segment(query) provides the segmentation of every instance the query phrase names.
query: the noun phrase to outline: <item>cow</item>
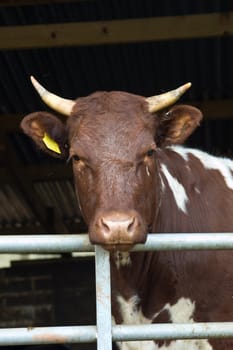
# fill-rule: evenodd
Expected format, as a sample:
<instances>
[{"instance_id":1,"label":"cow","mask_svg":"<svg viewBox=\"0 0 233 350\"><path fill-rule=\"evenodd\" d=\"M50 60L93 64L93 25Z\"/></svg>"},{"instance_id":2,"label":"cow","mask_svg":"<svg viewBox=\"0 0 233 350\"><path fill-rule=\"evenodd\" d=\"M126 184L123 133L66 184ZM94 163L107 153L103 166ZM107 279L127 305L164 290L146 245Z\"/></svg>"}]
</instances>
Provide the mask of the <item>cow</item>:
<instances>
[{"instance_id":1,"label":"cow","mask_svg":"<svg viewBox=\"0 0 233 350\"><path fill-rule=\"evenodd\" d=\"M68 117L66 125L54 115L47 112L35 112L24 117L21 124L22 130L35 141L39 148L53 156L72 161L75 188L81 212L88 227L90 241L101 246L110 251L112 286L112 307L113 321L117 324L182 323L233 321L233 253L224 251L194 251L132 252L131 248L136 244L145 242L149 232L161 234L165 233L220 232L231 232L233 228L233 160L213 156L198 149L185 148L182 144L201 122L203 113L193 106L174 104L192 84L188 83L174 90L148 98L124 92L96 92L88 96L72 100L62 98L46 90L32 76L32 83L44 102L51 108ZM233 350L233 340L200 339L202 340L189 340L118 342L118 347L122 350Z\"/></svg>"}]
</instances>

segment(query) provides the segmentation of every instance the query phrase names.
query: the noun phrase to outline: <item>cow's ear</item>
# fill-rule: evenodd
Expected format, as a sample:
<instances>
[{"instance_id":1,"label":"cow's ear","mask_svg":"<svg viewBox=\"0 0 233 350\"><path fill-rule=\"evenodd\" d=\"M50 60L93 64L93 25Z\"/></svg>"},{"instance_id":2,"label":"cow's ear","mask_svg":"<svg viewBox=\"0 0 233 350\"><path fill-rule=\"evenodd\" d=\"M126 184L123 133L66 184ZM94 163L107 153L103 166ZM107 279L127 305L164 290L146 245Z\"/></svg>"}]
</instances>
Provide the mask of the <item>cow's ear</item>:
<instances>
[{"instance_id":1,"label":"cow's ear","mask_svg":"<svg viewBox=\"0 0 233 350\"><path fill-rule=\"evenodd\" d=\"M21 128L23 129L24 133L34 140L34 141L40 149L54 157L61 158L67 157L68 153L67 138L67 134L65 126L58 118L51 114L46 112L36 112L25 116L21 123Z\"/></svg>"},{"instance_id":2,"label":"cow's ear","mask_svg":"<svg viewBox=\"0 0 233 350\"><path fill-rule=\"evenodd\" d=\"M199 125L202 118L202 112L198 109L192 106L184 105L178 105L173 107L167 112L160 115L159 122L157 137L157 146L162 147L175 144L182 144L196 128Z\"/></svg>"}]
</instances>

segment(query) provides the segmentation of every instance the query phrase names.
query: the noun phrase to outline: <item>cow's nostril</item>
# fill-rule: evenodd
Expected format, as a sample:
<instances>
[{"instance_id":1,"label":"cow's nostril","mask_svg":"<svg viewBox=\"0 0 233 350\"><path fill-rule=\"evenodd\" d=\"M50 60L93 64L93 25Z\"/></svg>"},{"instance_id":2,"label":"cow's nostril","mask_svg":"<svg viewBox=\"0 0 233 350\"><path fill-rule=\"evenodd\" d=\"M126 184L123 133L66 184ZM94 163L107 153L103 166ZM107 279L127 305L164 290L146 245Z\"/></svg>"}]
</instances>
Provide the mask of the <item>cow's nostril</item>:
<instances>
[{"instance_id":1,"label":"cow's nostril","mask_svg":"<svg viewBox=\"0 0 233 350\"><path fill-rule=\"evenodd\" d=\"M128 217L125 215L121 217L116 217L112 216L108 215L110 216L103 216L99 221L101 230L102 229L103 233L108 234L113 234L122 235L133 234L137 225L137 218L134 216L128 216Z\"/></svg>"},{"instance_id":2,"label":"cow's nostril","mask_svg":"<svg viewBox=\"0 0 233 350\"><path fill-rule=\"evenodd\" d=\"M130 232L134 231L136 224L136 219L134 216L131 221L128 225L127 231Z\"/></svg>"},{"instance_id":3,"label":"cow's nostril","mask_svg":"<svg viewBox=\"0 0 233 350\"><path fill-rule=\"evenodd\" d=\"M140 215L136 211L132 210L120 211L111 210L107 211L103 211L99 210L96 215L95 219L91 224L89 229L90 231L90 238L91 242L97 244L112 245L126 246L145 242L146 236L146 229L142 222Z\"/></svg>"},{"instance_id":4,"label":"cow's nostril","mask_svg":"<svg viewBox=\"0 0 233 350\"><path fill-rule=\"evenodd\" d=\"M101 225L104 230L105 231L109 233L111 229L110 228L108 224L103 217L102 219L101 217L100 221Z\"/></svg>"}]
</instances>

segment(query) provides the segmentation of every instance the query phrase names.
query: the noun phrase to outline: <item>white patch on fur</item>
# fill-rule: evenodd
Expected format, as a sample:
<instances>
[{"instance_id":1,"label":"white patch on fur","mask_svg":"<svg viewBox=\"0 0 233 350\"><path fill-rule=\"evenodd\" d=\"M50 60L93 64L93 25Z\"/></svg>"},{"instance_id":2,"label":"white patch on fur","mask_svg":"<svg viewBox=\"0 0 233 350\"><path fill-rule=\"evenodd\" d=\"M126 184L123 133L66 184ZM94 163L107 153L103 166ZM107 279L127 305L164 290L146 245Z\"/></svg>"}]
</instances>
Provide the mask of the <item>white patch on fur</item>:
<instances>
[{"instance_id":1,"label":"white patch on fur","mask_svg":"<svg viewBox=\"0 0 233 350\"><path fill-rule=\"evenodd\" d=\"M127 300L125 300L122 296L118 296L117 299L119 306L121 315L123 320L123 324L129 325L132 324L136 325L137 324L150 324L151 322L152 321L143 316L141 309L138 305L140 300L138 296L136 295ZM156 350L156 344L152 341L131 341L129 342L117 342L119 349L124 350Z\"/></svg>"},{"instance_id":2,"label":"white patch on fur","mask_svg":"<svg viewBox=\"0 0 233 350\"><path fill-rule=\"evenodd\" d=\"M226 158L213 156L205 152L196 149L184 148L180 146L172 146L171 149L178 153L179 153L187 162L189 158L188 155L191 154L200 160L204 167L204 168L208 169L217 170L220 172L223 177L226 184L232 191L233 189L233 177L232 173L233 169L233 160Z\"/></svg>"},{"instance_id":3,"label":"white patch on fur","mask_svg":"<svg viewBox=\"0 0 233 350\"><path fill-rule=\"evenodd\" d=\"M186 161L188 161L189 160L188 155L189 152L186 152L188 148L185 148L181 146L177 146L178 145L174 146L169 146L169 148L173 150L173 151L177 153Z\"/></svg>"},{"instance_id":4,"label":"white patch on fur","mask_svg":"<svg viewBox=\"0 0 233 350\"><path fill-rule=\"evenodd\" d=\"M116 265L118 269L121 267L127 266L131 264L131 260L129 252L120 251L116 251L114 254L114 260Z\"/></svg>"},{"instance_id":5,"label":"white patch on fur","mask_svg":"<svg viewBox=\"0 0 233 350\"><path fill-rule=\"evenodd\" d=\"M171 342L167 345L165 344L160 346L152 341L142 341L122 342L118 342L117 344L120 350L213 350L212 346L209 344L208 340L204 339L198 339L196 340L175 340ZM141 308L138 306L140 301L139 297L136 295L127 300L122 297L118 296L117 300L119 304L120 313L123 320L123 324L150 324L151 320L147 319L142 313ZM193 302L187 298L180 298L175 305L166 304L162 310L154 315L155 319L162 311L167 310L169 314L171 322L175 323L194 323L193 316L195 309L195 302Z\"/></svg>"},{"instance_id":6,"label":"white patch on fur","mask_svg":"<svg viewBox=\"0 0 233 350\"><path fill-rule=\"evenodd\" d=\"M170 317L170 321L173 323L177 323L194 322L193 320L193 316L195 309L195 302L192 302L190 299L181 297L176 304L172 305L168 304L165 305L164 310L168 311Z\"/></svg>"},{"instance_id":7,"label":"white patch on fur","mask_svg":"<svg viewBox=\"0 0 233 350\"><path fill-rule=\"evenodd\" d=\"M170 320L173 323L194 323L193 317L195 310L195 302L192 302L190 299L181 297L175 305L166 304L163 310L167 310L169 314ZM212 346L209 343L207 339L197 339L193 340L179 340L173 341L168 345L164 345L160 347L154 348L160 350L213 350Z\"/></svg>"},{"instance_id":8,"label":"white patch on fur","mask_svg":"<svg viewBox=\"0 0 233 350\"><path fill-rule=\"evenodd\" d=\"M172 176L168 170L167 166L163 164L161 164L161 169L167 180L170 188L172 192L177 205L180 210L187 214L186 202L187 203L188 202L188 198L185 190L182 184L176 179Z\"/></svg>"}]
</instances>

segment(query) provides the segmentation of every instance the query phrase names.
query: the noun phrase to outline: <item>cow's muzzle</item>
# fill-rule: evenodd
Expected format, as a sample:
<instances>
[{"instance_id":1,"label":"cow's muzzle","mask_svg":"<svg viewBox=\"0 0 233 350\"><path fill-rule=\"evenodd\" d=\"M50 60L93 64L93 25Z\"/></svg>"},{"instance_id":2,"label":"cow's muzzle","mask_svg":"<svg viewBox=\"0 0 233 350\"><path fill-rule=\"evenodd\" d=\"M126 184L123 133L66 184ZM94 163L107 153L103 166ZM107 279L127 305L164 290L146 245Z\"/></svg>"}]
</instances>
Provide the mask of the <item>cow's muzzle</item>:
<instances>
[{"instance_id":1,"label":"cow's muzzle","mask_svg":"<svg viewBox=\"0 0 233 350\"><path fill-rule=\"evenodd\" d=\"M89 233L90 241L95 244L99 244L103 246L107 249L117 249L128 250L133 245L139 243L144 243L146 239L146 228L140 215L136 211L132 210L121 211L113 210L109 211L99 210L89 228Z\"/></svg>"}]
</instances>

